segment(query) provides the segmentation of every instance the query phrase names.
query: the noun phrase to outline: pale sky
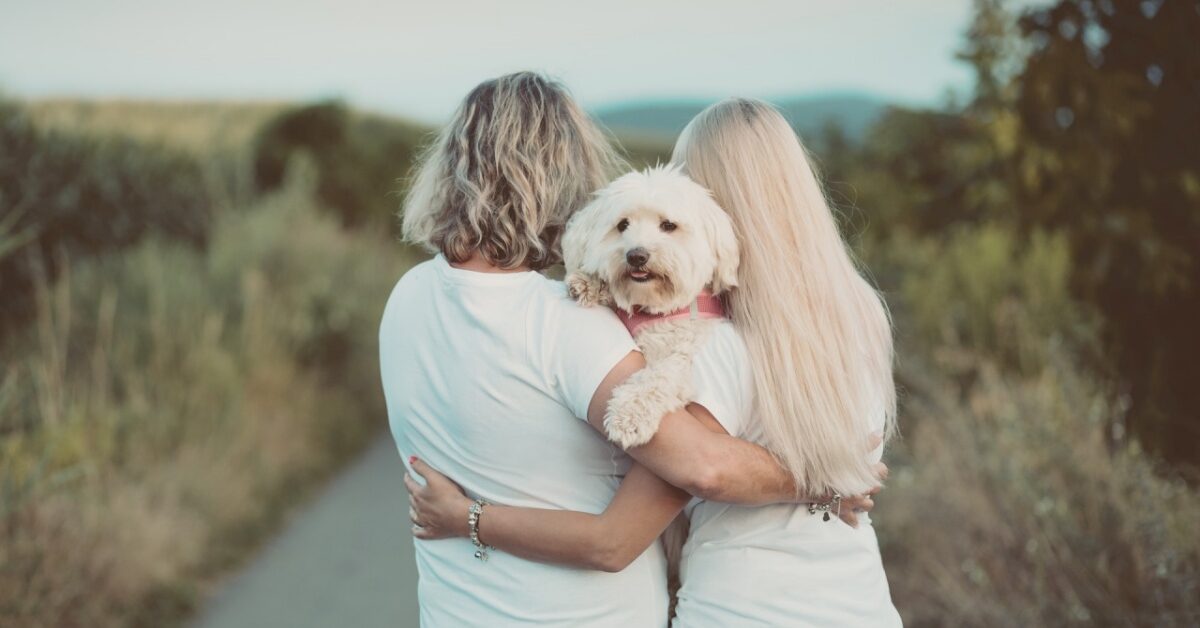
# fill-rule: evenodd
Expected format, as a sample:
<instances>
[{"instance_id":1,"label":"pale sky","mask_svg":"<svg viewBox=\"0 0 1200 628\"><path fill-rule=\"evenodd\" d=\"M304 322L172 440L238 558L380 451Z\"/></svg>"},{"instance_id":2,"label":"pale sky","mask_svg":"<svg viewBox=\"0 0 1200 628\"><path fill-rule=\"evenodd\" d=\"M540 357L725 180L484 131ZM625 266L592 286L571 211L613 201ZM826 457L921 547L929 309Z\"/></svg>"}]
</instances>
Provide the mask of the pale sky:
<instances>
[{"instance_id":1,"label":"pale sky","mask_svg":"<svg viewBox=\"0 0 1200 628\"><path fill-rule=\"evenodd\" d=\"M521 69L542 70L563 79L588 108L634 99L712 98L736 95L774 97L828 90L863 92L910 104L937 104L949 87L969 88L969 70L953 59L970 16L971 0L608 0L604 2L537 0L416 2L347 0L0 0L0 90L22 97L67 96L187 99L306 99L338 96L358 105L432 121L443 120L472 85L495 75Z\"/></svg>"}]
</instances>

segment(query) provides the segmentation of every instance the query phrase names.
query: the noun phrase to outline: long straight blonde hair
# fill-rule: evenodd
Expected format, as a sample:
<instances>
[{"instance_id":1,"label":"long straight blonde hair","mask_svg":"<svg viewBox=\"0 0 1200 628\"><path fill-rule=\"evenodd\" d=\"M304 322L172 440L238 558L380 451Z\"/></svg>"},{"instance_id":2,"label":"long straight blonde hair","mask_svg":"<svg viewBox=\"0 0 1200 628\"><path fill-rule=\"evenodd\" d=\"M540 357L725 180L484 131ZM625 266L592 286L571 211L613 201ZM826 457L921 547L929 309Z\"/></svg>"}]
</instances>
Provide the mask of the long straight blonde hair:
<instances>
[{"instance_id":1,"label":"long straight blonde hair","mask_svg":"<svg viewBox=\"0 0 1200 628\"><path fill-rule=\"evenodd\" d=\"M730 215L743 248L737 287L727 298L731 317L747 344L755 378L755 410L769 447L792 473L802 494L819 494L830 490L852 495L875 483L867 446L873 422L882 420L885 441L894 433L896 400L892 369L893 345L890 320L880 295L860 274L840 233L815 171L795 132L773 106L752 99L729 99L711 106L689 123L676 145L673 157L695 181L709 188Z\"/></svg>"}]
</instances>

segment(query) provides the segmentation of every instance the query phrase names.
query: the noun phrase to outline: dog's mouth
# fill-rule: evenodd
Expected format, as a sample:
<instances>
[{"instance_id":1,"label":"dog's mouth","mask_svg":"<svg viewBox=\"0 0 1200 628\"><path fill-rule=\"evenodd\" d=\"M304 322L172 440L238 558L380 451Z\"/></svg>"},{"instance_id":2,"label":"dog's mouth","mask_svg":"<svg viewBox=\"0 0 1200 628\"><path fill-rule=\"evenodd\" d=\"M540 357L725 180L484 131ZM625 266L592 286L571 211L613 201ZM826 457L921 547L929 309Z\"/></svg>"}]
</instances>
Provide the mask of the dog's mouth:
<instances>
[{"instance_id":1,"label":"dog's mouth","mask_svg":"<svg viewBox=\"0 0 1200 628\"><path fill-rule=\"evenodd\" d=\"M655 274L643 268L630 268L627 272L627 276L633 281L639 283L645 283L651 281L656 278Z\"/></svg>"}]
</instances>

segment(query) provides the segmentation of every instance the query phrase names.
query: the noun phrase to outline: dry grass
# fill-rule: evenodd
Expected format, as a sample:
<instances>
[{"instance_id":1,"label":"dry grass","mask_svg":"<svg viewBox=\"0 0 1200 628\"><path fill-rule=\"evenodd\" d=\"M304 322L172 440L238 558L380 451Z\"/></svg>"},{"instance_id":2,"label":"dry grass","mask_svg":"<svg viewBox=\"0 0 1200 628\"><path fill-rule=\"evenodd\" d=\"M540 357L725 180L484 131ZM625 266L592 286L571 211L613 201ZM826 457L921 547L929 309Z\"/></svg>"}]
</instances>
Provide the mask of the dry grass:
<instances>
[{"instance_id":1,"label":"dry grass","mask_svg":"<svg viewBox=\"0 0 1200 628\"><path fill-rule=\"evenodd\" d=\"M192 604L209 576L239 558L311 484L353 452L384 424L374 356L375 321L392 283L408 262L398 247L385 239L344 231L311 207L309 192L292 189L246 212L227 213L219 222L208 256L152 241L117 256L82 264L39 294L38 317L31 335L3 348L5 369L0 373L0 536L0 625L63 626L161 625L176 619Z\"/></svg>"},{"instance_id":2,"label":"dry grass","mask_svg":"<svg viewBox=\"0 0 1200 628\"><path fill-rule=\"evenodd\" d=\"M1195 531L1200 515L1200 497L1180 479L1167 478L1134 445L1111 447L1105 433L1112 409L1102 391L1063 359L1031 377L1005 375L987 361L962 354L953 356L955 371L969 364L977 380L962 393L940 373L918 385L911 395L906 414L910 426L890 489L883 497L878 519L894 595L909 625L1003 626L1060 625L1149 626L1193 626L1200 622L1200 537Z\"/></svg>"},{"instance_id":3,"label":"dry grass","mask_svg":"<svg viewBox=\"0 0 1200 628\"><path fill-rule=\"evenodd\" d=\"M182 618L214 575L239 560L317 480L341 462L383 423L373 344L377 318L392 281L411 260L384 236L341 229L312 205L312 190L296 180L279 196L248 202L248 142L280 105L34 103L35 115L47 125L93 134L122 133L187 149L204 161L228 202L205 254L152 240L115 255L82 263L39 293L36 324L0 349L0 626L160 626ZM1120 437L1122 400L1085 369L1097 322L1068 298L1069 259L1062 239L1039 235L1026 242L1004 228L983 226L923 239L899 233L886 242L865 241L865 253L897 315L905 439L889 454L895 475L880 501L877 520L894 597L909 626L1003 626L1051 625L1200 626L1200 495ZM646 162L665 154L661 147L630 143L634 161Z\"/></svg>"},{"instance_id":4,"label":"dry grass","mask_svg":"<svg viewBox=\"0 0 1200 628\"><path fill-rule=\"evenodd\" d=\"M27 102L23 105L36 123L47 129L97 138L124 137L152 145L160 145L187 152L202 162L208 174L209 182L221 205L227 208L242 206L253 201L252 157L252 140L265 123L288 108L290 104L281 102L220 102L57 99Z\"/></svg>"},{"instance_id":5,"label":"dry grass","mask_svg":"<svg viewBox=\"0 0 1200 628\"><path fill-rule=\"evenodd\" d=\"M285 102L230 102L164 101L51 99L26 102L26 108L38 123L48 128L87 134L110 135L125 135L137 140L153 143L161 143L188 150L196 154L244 149L265 122L292 105Z\"/></svg>"},{"instance_id":6,"label":"dry grass","mask_svg":"<svg viewBox=\"0 0 1200 628\"><path fill-rule=\"evenodd\" d=\"M1122 401L1079 364L1090 351L1094 322L1067 296L1064 240L1037 236L1022 245L1005 230L987 226L958 232L939 242L895 241L876 263L895 274L900 287L891 295L902 343L899 375L905 389L901 443L889 456L895 473L876 516L894 598L909 626L1194 626L1200 624L1200 493L1140 451L1136 443L1121 439Z\"/></svg>"}]
</instances>

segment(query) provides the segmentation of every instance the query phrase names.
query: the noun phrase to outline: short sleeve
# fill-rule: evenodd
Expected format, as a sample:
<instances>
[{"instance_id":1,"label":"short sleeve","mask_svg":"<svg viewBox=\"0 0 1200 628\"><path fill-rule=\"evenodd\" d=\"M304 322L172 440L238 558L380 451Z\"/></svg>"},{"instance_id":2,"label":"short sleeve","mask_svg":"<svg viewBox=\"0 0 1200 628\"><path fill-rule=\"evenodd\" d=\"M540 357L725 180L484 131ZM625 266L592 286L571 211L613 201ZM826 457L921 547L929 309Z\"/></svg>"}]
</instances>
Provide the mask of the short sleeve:
<instances>
[{"instance_id":1,"label":"short sleeve","mask_svg":"<svg viewBox=\"0 0 1200 628\"><path fill-rule=\"evenodd\" d=\"M695 391L694 403L704 406L731 436L743 436L748 426L749 417L752 410L753 382L748 353L744 342L732 324L723 322L716 327L693 358L693 379Z\"/></svg>"},{"instance_id":2,"label":"short sleeve","mask_svg":"<svg viewBox=\"0 0 1200 628\"><path fill-rule=\"evenodd\" d=\"M582 307L564 296L554 329L545 331L550 342L547 363L554 386L564 404L579 418L586 420L589 406L596 390L611 370L632 351L639 350L626 328L609 308L601 307Z\"/></svg>"}]
</instances>

